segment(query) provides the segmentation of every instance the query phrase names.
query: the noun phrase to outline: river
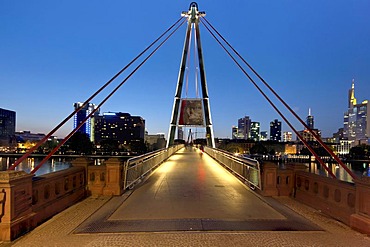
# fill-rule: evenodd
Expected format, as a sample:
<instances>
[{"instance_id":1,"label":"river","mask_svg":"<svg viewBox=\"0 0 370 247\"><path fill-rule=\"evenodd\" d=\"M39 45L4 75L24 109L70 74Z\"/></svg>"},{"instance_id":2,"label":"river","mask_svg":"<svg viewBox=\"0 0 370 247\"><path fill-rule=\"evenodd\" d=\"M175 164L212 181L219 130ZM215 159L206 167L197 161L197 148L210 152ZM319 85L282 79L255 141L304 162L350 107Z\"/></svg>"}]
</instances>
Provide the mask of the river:
<instances>
[{"instance_id":1,"label":"river","mask_svg":"<svg viewBox=\"0 0 370 247\"><path fill-rule=\"evenodd\" d=\"M54 159L54 158L49 160L41 166L41 168L34 174L37 176L66 169L70 167L72 159L58 158ZM20 171L22 170L28 173L36 166L37 166L42 159L43 158L28 158L22 162L17 166L15 170ZM8 169L9 165L14 163L16 159L17 158L11 157L0 157L0 171L4 171Z\"/></svg>"},{"instance_id":2,"label":"river","mask_svg":"<svg viewBox=\"0 0 370 247\"><path fill-rule=\"evenodd\" d=\"M71 163L74 158L53 158L48 161L36 172L36 177L41 175L66 169L70 167ZM344 163L356 176L370 176L370 160L365 162L360 162ZM336 176L340 180L349 182L353 182L350 176L343 168L336 164L330 163L325 163L332 171ZM28 158L21 163L15 170L22 170L28 173L36 166L38 165L42 158ZM318 164L314 162L310 163L304 163L307 167L307 171L320 175L324 176L328 176L327 171ZM8 169L9 165L15 162L16 158L12 157L0 157L0 171L4 171ZM101 164L102 159L95 159L95 163L98 165ZM284 163L280 163L280 167L284 167Z\"/></svg>"}]
</instances>

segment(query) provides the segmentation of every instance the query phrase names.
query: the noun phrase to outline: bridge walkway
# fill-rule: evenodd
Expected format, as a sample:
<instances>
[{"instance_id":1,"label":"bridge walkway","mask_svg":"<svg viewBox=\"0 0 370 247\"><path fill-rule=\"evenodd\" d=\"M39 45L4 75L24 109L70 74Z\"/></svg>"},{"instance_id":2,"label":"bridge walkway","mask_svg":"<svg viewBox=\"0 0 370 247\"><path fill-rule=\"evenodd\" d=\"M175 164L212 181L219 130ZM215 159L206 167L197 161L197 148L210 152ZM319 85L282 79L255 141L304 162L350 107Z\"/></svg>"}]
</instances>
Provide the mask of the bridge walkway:
<instances>
[{"instance_id":1,"label":"bridge walkway","mask_svg":"<svg viewBox=\"0 0 370 247\"><path fill-rule=\"evenodd\" d=\"M248 188L206 154L200 154L196 149L182 149L161 165L157 170L134 189L119 197L111 197L89 198L66 210L13 243L14 246L200 246L314 246L369 246L370 241L368 237L353 231L344 225L288 198L263 198Z\"/></svg>"}]
</instances>

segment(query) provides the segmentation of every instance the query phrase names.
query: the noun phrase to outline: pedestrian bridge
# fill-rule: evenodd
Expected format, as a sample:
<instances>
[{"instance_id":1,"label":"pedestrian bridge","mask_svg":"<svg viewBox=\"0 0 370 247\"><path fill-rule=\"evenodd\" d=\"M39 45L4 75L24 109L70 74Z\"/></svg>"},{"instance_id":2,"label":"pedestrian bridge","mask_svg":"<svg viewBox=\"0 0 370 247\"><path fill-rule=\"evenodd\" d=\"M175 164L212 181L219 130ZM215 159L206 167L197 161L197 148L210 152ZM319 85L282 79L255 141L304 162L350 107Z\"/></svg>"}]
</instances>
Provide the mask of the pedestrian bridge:
<instances>
[{"instance_id":1,"label":"pedestrian bridge","mask_svg":"<svg viewBox=\"0 0 370 247\"><path fill-rule=\"evenodd\" d=\"M1 173L0 184L2 212L0 217L1 241L11 241L32 230L55 215L70 207L65 214L71 214L80 219L79 223L71 226L66 234L74 239L85 234L152 233L187 232L235 232L258 231L289 232L296 231L317 233L325 231L315 219L310 219L279 203L278 196L288 196L295 201L304 203L363 233L369 233L368 201L370 190L369 181L359 180L352 184L305 172L305 166L291 164L280 170L275 164L263 163L260 176L259 165L249 160L244 161L218 149L205 148L205 153L194 147L176 146L151 153L123 162L116 158L110 158L103 165L95 166L94 162L82 157L75 160L72 168L36 177L21 171L7 171ZM94 200L95 209L73 209L81 205L88 206ZM82 218L77 217L85 211L90 214ZM53 221L59 221L57 216Z\"/></svg>"},{"instance_id":2,"label":"pedestrian bridge","mask_svg":"<svg viewBox=\"0 0 370 247\"><path fill-rule=\"evenodd\" d=\"M191 147L181 149L167 160L148 177L144 179L132 191L126 192L125 196L114 198L95 215L81 225L75 232L80 233L107 232L149 232L174 231L255 230L320 230L320 228L289 210L270 200L262 198L228 171L212 158L198 149Z\"/></svg>"}]
</instances>

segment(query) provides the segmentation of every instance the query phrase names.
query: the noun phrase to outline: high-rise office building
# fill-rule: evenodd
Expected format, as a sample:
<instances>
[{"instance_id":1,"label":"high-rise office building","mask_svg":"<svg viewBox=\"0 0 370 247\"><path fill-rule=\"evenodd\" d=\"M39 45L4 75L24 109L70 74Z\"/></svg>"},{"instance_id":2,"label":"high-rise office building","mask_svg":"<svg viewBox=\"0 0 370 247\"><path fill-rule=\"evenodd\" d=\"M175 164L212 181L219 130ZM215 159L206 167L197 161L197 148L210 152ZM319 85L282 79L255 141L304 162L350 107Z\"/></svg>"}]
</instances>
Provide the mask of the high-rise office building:
<instances>
[{"instance_id":1,"label":"high-rise office building","mask_svg":"<svg viewBox=\"0 0 370 247\"><path fill-rule=\"evenodd\" d=\"M260 139L260 123L258 122L251 122L250 135L250 139L252 139L254 141L259 141Z\"/></svg>"},{"instance_id":2,"label":"high-rise office building","mask_svg":"<svg viewBox=\"0 0 370 247\"><path fill-rule=\"evenodd\" d=\"M311 114L311 110L309 107L309 112L307 117L306 118L306 123L309 129L314 129L314 118Z\"/></svg>"},{"instance_id":3,"label":"high-rise office building","mask_svg":"<svg viewBox=\"0 0 370 247\"><path fill-rule=\"evenodd\" d=\"M138 116L132 116L128 113L120 113L109 112L95 117L95 143L97 144L104 140L114 140L118 142L118 144L128 145L136 141L144 141L145 127L145 121L142 117Z\"/></svg>"},{"instance_id":4,"label":"high-rise office building","mask_svg":"<svg viewBox=\"0 0 370 247\"><path fill-rule=\"evenodd\" d=\"M314 116L312 116L311 111L311 109L309 109L308 115L306 118L306 124L309 129L303 129L305 130L299 131L298 130L298 134L302 137L302 139L307 142L312 142L317 141L313 134L308 130L310 129L316 135L320 137L321 137L321 131L317 129L314 128ZM297 134L297 141L301 139L299 137Z\"/></svg>"},{"instance_id":5,"label":"high-rise office building","mask_svg":"<svg viewBox=\"0 0 370 247\"><path fill-rule=\"evenodd\" d=\"M238 139L238 127L234 126L232 126L232 139Z\"/></svg>"},{"instance_id":6,"label":"high-rise office building","mask_svg":"<svg viewBox=\"0 0 370 247\"><path fill-rule=\"evenodd\" d=\"M243 118L240 118L238 121L238 139L246 139L250 138L251 120L248 115Z\"/></svg>"},{"instance_id":7,"label":"high-rise office building","mask_svg":"<svg viewBox=\"0 0 370 247\"><path fill-rule=\"evenodd\" d=\"M74 115L74 122L73 129L77 128L90 113L95 110L97 106L95 104L89 103L88 103L79 111ZM88 119L87 120L79 129L78 132L84 133L88 135L90 139L90 141L94 142L95 137L94 136L94 129L95 123L94 125L95 117L99 114L99 110L95 112L93 116ZM76 102L78 103L74 103L74 106L75 110L79 108L84 104L80 102Z\"/></svg>"},{"instance_id":8,"label":"high-rise office building","mask_svg":"<svg viewBox=\"0 0 370 247\"><path fill-rule=\"evenodd\" d=\"M261 131L260 134L260 141L267 141L268 139L268 132L266 131Z\"/></svg>"},{"instance_id":9,"label":"high-rise office building","mask_svg":"<svg viewBox=\"0 0 370 247\"><path fill-rule=\"evenodd\" d=\"M184 140L184 134L183 129L180 125L180 127L178 127L178 133L177 138L181 140Z\"/></svg>"},{"instance_id":10,"label":"high-rise office building","mask_svg":"<svg viewBox=\"0 0 370 247\"><path fill-rule=\"evenodd\" d=\"M276 119L274 121L270 122L270 140L275 141L281 141L281 128L282 130L281 122Z\"/></svg>"},{"instance_id":11,"label":"high-rise office building","mask_svg":"<svg viewBox=\"0 0 370 247\"><path fill-rule=\"evenodd\" d=\"M13 111L0 108L0 146L4 147L5 148L9 147L13 142L15 133L16 121L16 112Z\"/></svg>"},{"instance_id":12,"label":"high-rise office building","mask_svg":"<svg viewBox=\"0 0 370 247\"><path fill-rule=\"evenodd\" d=\"M356 144L362 142L369 143L370 139L370 121L367 119L370 115L370 106L368 100L364 100L364 101L358 104L355 97L355 93L354 80L352 80L352 85L349 91L348 96L348 109L346 113L345 111L344 118L344 127L343 136L351 142Z\"/></svg>"}]
</instances>

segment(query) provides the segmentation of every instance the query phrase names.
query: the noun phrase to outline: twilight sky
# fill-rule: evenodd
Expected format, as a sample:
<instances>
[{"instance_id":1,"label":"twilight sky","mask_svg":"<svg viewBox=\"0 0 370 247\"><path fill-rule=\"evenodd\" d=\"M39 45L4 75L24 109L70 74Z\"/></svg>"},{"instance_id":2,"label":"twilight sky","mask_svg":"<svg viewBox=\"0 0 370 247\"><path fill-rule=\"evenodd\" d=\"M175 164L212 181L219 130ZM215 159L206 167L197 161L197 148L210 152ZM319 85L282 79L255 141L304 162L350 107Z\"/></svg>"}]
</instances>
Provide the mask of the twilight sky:
<instances>
[{"instance_id":1,"label":"twilight sky","mask_svg":"<svg viewBox=\"0 0 370 247\"><path fill-rule=\"evenodd\" d=\"M0 2L0 107L17 112L17 131L29 130L33 132L47 133L73 111L73 103L85 100L178 19L182 11L188 10L191 1L177 0L137 1L99 1L95 0L35 1L18 0ZM366 0L303 0L257 1L237 0L233 1L204 0L197 1L200 11L206 11L206 17L234 47L262 76L297 113L304 120L310 107L315 118L315 127L322 130L324 138L329 136L343 126L343 114L347 108L347 94L354 77L357 102L370 98L370 1ZM185 32L185 25L102 107L101 112L127 112L133 115L141 115L146 121L146 127L150 134L167 133L170 120ZM237 124L237 120L245 115L250 116L252 120L261 122L261 130L269 130L269 122L276 118L281 119L214 40L201 24L201 35L215 137L231 137L231 126ZM62 138L71 131L73 125L71 121L56 134ZM189 80L189 91L194 89L194 80ZM108 92L91 102L97 104ZM291 121L298 130L304 129L295 121ZM289 130L288 126L283 121L283 130Z\"/></svg>"}]
</instances>

